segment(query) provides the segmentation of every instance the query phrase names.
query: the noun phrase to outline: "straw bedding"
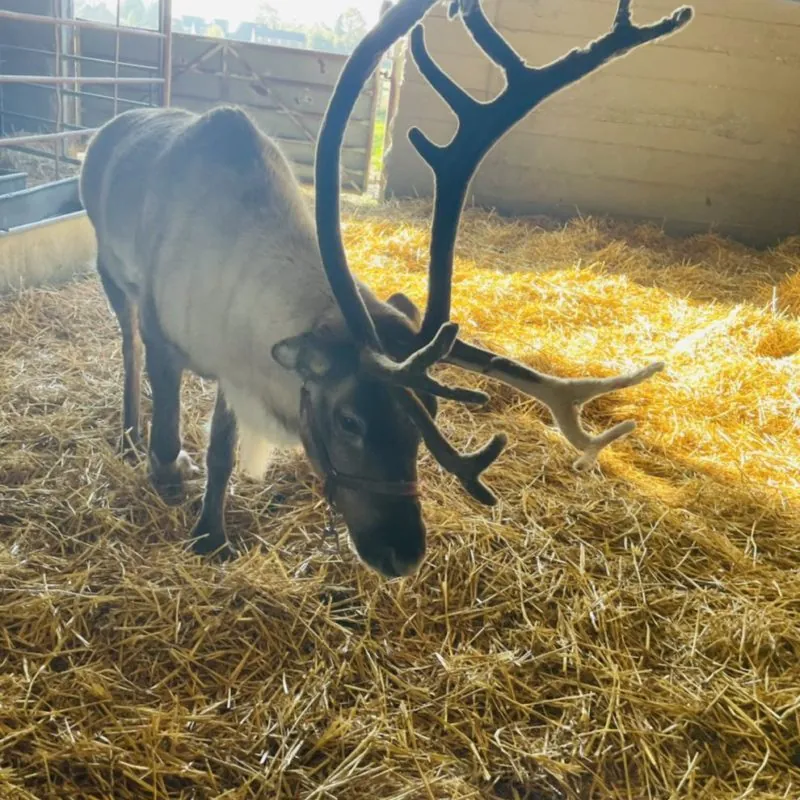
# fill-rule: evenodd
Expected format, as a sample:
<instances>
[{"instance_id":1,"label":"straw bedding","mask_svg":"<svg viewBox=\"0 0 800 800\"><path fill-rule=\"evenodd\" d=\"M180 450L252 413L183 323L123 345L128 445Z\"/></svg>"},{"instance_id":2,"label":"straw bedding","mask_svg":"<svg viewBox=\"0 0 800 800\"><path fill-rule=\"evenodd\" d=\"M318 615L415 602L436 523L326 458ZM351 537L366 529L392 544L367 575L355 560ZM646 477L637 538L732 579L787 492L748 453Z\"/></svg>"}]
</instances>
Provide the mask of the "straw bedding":
<instances>
[{"instance_id":1,"label":"straw bedding","mask_svg":"<svg viewBox=\"0 0 800 800\"><path fill-rule=\"evenodd\" d=\"M236 478L227 520L243 557L220 567L184 552L197 501L170 510L150 490L142 467L129 467L116 457L122 364L116 326L94 279L8 298L0 305L0 797L5 798L526 798L797 798L800 794L800 354L800 239L761 254L708 235L678 242L652 229L576 220L565 228L469 212L460 241L453 310L466 336L560 375L611 374L664 357L668 369L645 384L593 402L586 413L593 428L634 417L638 430L601 456L599 469L587 476L571 472L574 453L553 429L544 409L507 388L495 387L490 407L476 412L444 404L441 424L457 444L467 447L502 427L512 443L487 477L503 499L492 511L476 506L423 452L422 465L430 552L417 576L386 583L319 535L325 517L315 481L301 455L284 454L259 485ZM345 233L355 268L384 295L403 288L419 301L424 297L425 206L409 204L350 212ZM184 421L188 448L200 459L214 387L192 378L186 382Z\"/></svg>"}]
</instances>

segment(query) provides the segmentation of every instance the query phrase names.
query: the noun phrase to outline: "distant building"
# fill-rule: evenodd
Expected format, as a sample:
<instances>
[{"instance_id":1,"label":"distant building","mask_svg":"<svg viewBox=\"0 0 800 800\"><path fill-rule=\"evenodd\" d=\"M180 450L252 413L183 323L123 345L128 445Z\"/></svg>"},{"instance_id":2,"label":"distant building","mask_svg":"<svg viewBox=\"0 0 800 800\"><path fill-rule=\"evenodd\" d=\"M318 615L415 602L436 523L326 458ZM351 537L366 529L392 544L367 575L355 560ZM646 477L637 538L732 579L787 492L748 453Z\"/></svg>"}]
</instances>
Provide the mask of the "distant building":
<instances>
[{"instance_id":1,"label":"distant building","mask_svg":"<svg viewBox=\"0 0 800 800\"><path fill-rule=\"evenodd\" d=\"M188 15L184 15L180 18L179 23L180 31L184 33L195 35L204 35L210 26L202 17Z\"/></svg>"},{"instance_id":2,"label":"distant building","mask_svg":"<svg viewBox=\"0 0 800 800\"><path fill-rule=\"evenodd\" d=\"M241 41L274 45L287 47L302 48L306 47L307 35L302 32L274 29L264 24L251 22L242 22L233 34L227 34L230 38Z\"/></svg>"}]
</instances>

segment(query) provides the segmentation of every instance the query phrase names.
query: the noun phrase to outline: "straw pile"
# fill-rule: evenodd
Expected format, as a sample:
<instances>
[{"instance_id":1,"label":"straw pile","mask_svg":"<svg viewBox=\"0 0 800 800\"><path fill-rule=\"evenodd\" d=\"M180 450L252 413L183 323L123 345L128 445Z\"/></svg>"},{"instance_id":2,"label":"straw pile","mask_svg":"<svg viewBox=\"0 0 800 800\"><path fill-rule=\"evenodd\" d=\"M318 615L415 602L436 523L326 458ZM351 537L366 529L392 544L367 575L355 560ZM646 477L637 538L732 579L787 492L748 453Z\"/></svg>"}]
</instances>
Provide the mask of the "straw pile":
<instances>
[{"instance_id":1,"label":"straw pile","mask_svg":"<svg viewBox=\"0 0 800 800\"><path fill-rule=\"evenodd\" d=\"M569 469L574 456L537 404L499 386L487 411L443 406L442 426L465 447L501 427L513 443L487 477L503 499L494 511L477 507L423 454L422 465L430 533L429 555L417 576L384 582L319 536L325 512L303 457L285 455L260 485L235 479L228 526L244 556L220 567L184 553L197 504L170 510L149 489L144 472L121 463L113 451L119 424L121 365L117 329L95 279L6 299L0 308L0 798L52 798L454 798L628 798L797 798L800 794L800 354L800 239L760 254L711 235L672 241L654 229L577 220L565 229L468 213L460 242L453 310L467 336L561 375L608 374L664 357L668 369L646 384L597 401L586 410L594 427L634 417L638 431L601 456L599 470L585 477ZM425 207L411 204L350 213L346 234L355 267L384 295L402 287L418 300L424 296ZM185 429L188 448L200 458L214 387L192 378L186 384Z\"/></svg>"}]
</instances>

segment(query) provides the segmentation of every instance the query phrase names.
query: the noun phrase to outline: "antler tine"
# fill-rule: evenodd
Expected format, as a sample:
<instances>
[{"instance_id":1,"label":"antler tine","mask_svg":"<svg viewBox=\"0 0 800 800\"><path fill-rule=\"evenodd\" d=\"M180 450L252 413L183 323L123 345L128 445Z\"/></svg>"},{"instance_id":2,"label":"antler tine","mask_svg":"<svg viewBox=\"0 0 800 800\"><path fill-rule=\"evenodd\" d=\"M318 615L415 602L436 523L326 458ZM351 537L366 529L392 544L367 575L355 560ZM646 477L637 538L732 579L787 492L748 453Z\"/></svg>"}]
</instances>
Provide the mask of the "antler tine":
<instances>
[{"instance_id":1,"label":"antler tine","mask_svg":"<svg viewBox=\"0 0 800 800\"><path fill-rule=\"evenodd\" d=\"M399 363L390 359L383 354L367 349L361 353L361 363L365 370L380 379L391 384L428 393L443 398L465 403L485 404L489 398L487 394L480 391L443 385L427 374L427 369L446 357L450 352L458 334L458 326L452 322L442 326L433 340L415 352L404 361Z\"/></svg>"},{"instance_id":2,"label":"antler tine","mask_svg":"<svg viewBox=\"0 0 800 800\"><path fill-rule=\"evenodd\" d=\"M603 378L583 378L565 379L541 373L513 360L457 339L448 355L447 361L466 370L499 380L542 402L548 409L566 440L583 454L572 465L581 472L593 466L601 450L631 433L637 425L631 420L626 420L594 437L581 425L581 408L590 399L642 383L664 369L664 362L656 362L630 373Z\"/></svg>"},{"instance_id":3,"label":"antler tine","mask_svg":"<svg viewBox=\"0 0 800 800\"><path fill-rule=\"evenodd\" d=\"M373 29L366 34L356 47L342 69L322 123L315 156L315 183L316 193L315 208L318 240L323 265L336 300L353 335L358 342L376 350L380 350L380 340L373 321L365 306L348 265L341 234L340 203L340 154L347 124L362 88L376 68L386 51L418 23L438 0L405 0L389 9Z\"/></svg>"},{"instance_id":4,"label":"antler tine","mask_svg":"<svg viewBox=\"0 0 800 800\"><path fill-rule=\"evenodd\" d=\"M529 67L491 23L482 10L480 0L452 0L451 13L457 8L474 41L505 73L507 87L490 102L478 102L468 94L439 67L428 53L421 24L412 31L411 52L419 71L447 103L458 118L458 128L450 142L443 146L434 144L417 127L408 132L409 140L434 173L434 205L431 237L428 298L420 338L427 342L450 317L453 258L459 221L469 184L483 159L499 139L546 98L642 44L670 35L688 23L693 15L692 7L684 6L650 26L636 26L631 22L630 0L619 0L612 29L582 50L577 49L544 67Z\"/></svg>"},{"instance_id":5,"label":"antler tine","mask_svg":"<svg viewBox=\"0 0 800 800\"><path fill-rule=\"evenodd\" d=\"M507 436L503 433L496 433L483 447L472 453L459 454L445 438L419 399L409 389L401 388L398 392L399 400L420 431L427 447L438 463L457 478L465 490L480 503L493 507L497 502L497 496L481 481L481 475L500 455L507 443Z\"/></svg>"}]
</instances>

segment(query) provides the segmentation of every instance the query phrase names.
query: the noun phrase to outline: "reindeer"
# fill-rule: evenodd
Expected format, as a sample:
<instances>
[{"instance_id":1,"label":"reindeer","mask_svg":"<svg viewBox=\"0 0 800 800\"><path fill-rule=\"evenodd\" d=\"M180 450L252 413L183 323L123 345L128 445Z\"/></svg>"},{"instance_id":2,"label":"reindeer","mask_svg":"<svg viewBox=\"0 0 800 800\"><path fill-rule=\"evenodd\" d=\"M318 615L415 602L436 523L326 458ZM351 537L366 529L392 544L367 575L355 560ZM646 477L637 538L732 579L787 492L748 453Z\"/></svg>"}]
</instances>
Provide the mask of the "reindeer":
<instances>
[{"instance_id":1,"label":"reindeer","mask_svg":"<svg viewBox=\"0 0 800 800\"><path fill-rule=\"evenodd\" d=\"M459 16L480 48L505 71L507 86L492 102L477 102L444 73L427 51L422 20L437 0L399 0L355 48L338 79L320 131L315 164L315 220L306 204L290 166L276 144L236 107L220 107L200 115L177 109L137 109L120 114L95 133L86 153L80 180L81 197L96 234L98 274L121 329L124 365L122 454L134 453L140 444L141 339L153 399L148 454L152 483L167 502L181 502L184 478L199 471L181 447L180 386L185 369L218 382L206 456L206 477L201 510L191 535L196 553L231 555L224 526L225 499L239 441L241 467L252 475L262 475L273 447L301 446L324 485L326 501L343 516L354 550L363 562L388 578L412 573L424 557L426 536L417 477L417 458L420 441L477 502L491 507L497 499L481 476L503 451L507 437L499 432L474 453L459 453L435 424L439 399L479 405L489 399L485 392L442 384L429 371L441 362L506 383L547 406L566 439L582 454L574 466L589 468L600 450L634 430L629 420L593 437L581 427L580 407L591 398L641 383L663 368L661 361L629 374L602 379L560 379L463 341L450 317L454 246L468 185L486 154L507 131L546 98L638 46L674 33L692 18L687 6L654 24L640 28L631 22L630 0L620 0L611 32L543 67L529 67L491 25L477 0L452 1L449 17ZM428 295L424 314L402 293L382 301L351 275L344 250L340 219L340 154L345 128L360 91L386 51L410 31L410 51L420 71L457 116L460 126L448 145L436 145L415 127L408 137L435 175Z\"/></svg>"}]
</instances>

